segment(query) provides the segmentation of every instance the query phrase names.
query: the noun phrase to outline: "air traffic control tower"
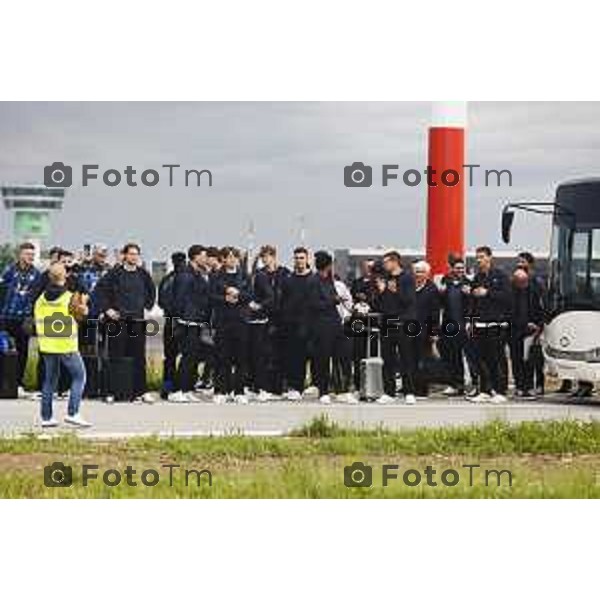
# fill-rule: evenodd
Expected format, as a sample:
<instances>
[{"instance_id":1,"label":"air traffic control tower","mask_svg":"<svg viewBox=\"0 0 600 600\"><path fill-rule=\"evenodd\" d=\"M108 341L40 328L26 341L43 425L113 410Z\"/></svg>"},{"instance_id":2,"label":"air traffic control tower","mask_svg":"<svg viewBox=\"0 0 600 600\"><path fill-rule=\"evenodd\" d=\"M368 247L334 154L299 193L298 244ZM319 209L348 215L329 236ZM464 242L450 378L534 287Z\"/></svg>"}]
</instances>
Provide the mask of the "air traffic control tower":
<instances>
[{"instance_id":1,"label":"air traffic control tower","mask_svg":"<svg viewBox=\"0 0 600 600\"><path fill-rule=\"evenodd\" d=\"M1 191L4 207L12 216L12 242L16 244L26 241L32 242L36 247L38 257L42 246L51 236L51 214L62 210L65 192L65 188L49 188L42 184L2 185Z\"/></svg>"}]
</instances>

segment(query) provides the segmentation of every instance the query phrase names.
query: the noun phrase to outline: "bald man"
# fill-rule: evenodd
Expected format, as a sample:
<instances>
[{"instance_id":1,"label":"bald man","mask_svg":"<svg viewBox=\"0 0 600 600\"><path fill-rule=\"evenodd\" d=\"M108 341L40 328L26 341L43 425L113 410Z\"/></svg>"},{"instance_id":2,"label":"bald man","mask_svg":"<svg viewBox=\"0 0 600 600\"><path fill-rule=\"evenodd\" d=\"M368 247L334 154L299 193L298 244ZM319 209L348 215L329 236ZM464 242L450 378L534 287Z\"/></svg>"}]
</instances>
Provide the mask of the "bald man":
<instances>
[{"instance_id":1,"label":"bald man","mask_svg":"<svg viewBox=\"0 0 600 600\"><path fill-rule=\"evenodd\" d=\"M523 398L531 398L535 396L533 382L533 363L525 356L525 345L540 335L543 324L543 317L542 300L536 287L532 285L528 272L524 269L518 268L512 273L512 322L510 344L512 368L515 382L515 396Z\"/></svg>"}]
</instances>

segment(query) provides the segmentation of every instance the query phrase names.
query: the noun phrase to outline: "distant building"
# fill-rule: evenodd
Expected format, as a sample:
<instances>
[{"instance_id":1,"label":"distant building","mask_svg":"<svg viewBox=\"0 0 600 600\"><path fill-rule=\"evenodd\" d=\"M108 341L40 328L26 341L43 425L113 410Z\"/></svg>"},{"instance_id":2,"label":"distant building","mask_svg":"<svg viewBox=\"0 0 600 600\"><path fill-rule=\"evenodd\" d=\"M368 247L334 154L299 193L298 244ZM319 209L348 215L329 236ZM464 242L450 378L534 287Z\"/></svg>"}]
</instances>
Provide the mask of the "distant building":
<instances>
[{"instance_id":1,"label":"distant building","mask_svg":"<svg viewBox=\"0 0 600 600\"><path fill-rule=\"evenodd\" d=\"M38 258L40 253L41 246L51 238L51 214L62 210L65 193L65 188L49 188L42 184L16 184L2 186L0 189L5 209L12 215L12 242L16 244L26 241L32 242L36 247Z\"/></svg>"},{"instance_id":2,"label":"distant building","mask_svg":"<svg viewBox=\"0 0 600 600\"><path fill-rule=\"evenodd\" d=\"M161 280L168 272L168 262L165 260L152 260L150 263L150 270L152 278L157 285Z\"/></svg>"}]
</instances>

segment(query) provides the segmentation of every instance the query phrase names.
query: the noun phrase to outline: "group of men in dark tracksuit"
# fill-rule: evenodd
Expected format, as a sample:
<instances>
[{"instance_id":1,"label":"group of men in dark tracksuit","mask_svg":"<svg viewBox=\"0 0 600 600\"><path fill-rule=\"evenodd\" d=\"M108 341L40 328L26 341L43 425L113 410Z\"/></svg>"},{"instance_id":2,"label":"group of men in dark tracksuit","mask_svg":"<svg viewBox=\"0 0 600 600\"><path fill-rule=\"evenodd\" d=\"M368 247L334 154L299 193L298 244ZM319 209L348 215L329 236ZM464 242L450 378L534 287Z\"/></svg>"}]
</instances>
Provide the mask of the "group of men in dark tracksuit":
<instances>
[{"instance_id":1,"label":"group of men in dark tracksuit","mask_svg":"<svg viewBox=\"0 0 600 600\"><path fill-rule=\"evenodd\" d=\"M349 287L335 275L332 255L321 250L312 257L304 246L294 249L292 270L278 263L276 248L263 245L251 269L234 247L217 248L192 245L186 253L172 254L173 269L158 287L158 302L164 313L164 361L162 398L176 402L198 401L197 390L213 390L214 402L266 400L284 396L292 401L314 394L323 402L357 402L361 360L380 349L383 360L383 402L394 402L401 395L409 405L429 393L431 383L447 383L445 394L482 402L504 402L509 386L509 354L516 396L527 397L543 393L543 361L538 341L544 322L545 295L544 282L535 274L533 257L527 252L520 253L511 277L495 266L490 248L483 246L476 250L477 269L468 277L463 258L451 255L446 275L434 282L428 264L421 260L405 266L398 252L388 250L380 260L366 261ZM69 289L90 295L86 326L80 328L81 346L98 349L104 339L108 357L129 359L134 379L129 397L115 399L153 401L146 385L146 313L155 306L157 289L149 273L142 266L138 244L126 244L116 265L109 266L106 247L96 247L90 257L76 265L70 252L55 248L51 260L64 262L69 271ZM18 374L21 392L27 359L32 304L44 286L44 276L34 265L34 246L22 244L17 262L5 269L1 279L0 328L14 338L19 357ZM377 323L378 339L357 333L347 324L363 320Z\"/></svg>"},{"instance_id":2,"label":"group of men in dark tracksuit","mask_svg":"<svg viewBox=\"0 0 600 600\"><path fill-rule=\"evenodd\" d=\"M502 402L506 400L509 376L507 353L511 358L516 396L528 397L543 393L543 367L540 351L536 354L532 348L538 347L544 316L544 297L542 285L533 272L533 257L528 253L520 254L512 278L494 265L491 248L484 246L476 250L477 269L472 277L467 277L465 261L460 257L450 256L447 274L436 284L432 280L429 265L423 261L415 261L410 271L403 269L398 252L386 252L381 264L365 268L352 287L357 302L367 301L374 312L381 313L385 395L379 401L392 402L397 394L396 376L400 374L405 402L413 404L418 396L428 396L430 383L444 380L448 385L444 395L465 397L475 402ZM355 343L355 365L365 354L365 342L361 339ZM472 383L467 394L465 363Z\"/></svg>"}]
</instances>

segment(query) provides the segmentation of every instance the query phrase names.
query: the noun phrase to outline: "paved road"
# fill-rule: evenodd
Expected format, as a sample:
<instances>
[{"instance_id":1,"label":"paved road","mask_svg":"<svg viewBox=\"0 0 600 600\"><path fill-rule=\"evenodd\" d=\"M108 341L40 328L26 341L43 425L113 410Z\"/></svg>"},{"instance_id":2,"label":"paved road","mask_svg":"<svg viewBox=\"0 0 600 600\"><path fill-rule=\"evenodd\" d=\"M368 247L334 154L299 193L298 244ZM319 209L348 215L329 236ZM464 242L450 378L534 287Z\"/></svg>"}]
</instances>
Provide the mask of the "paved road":
<instances>
[{"instance_id":1,"label":"paved road","mask_svg":"<svg viewBox=\"0 0 600 600\"><path fill-rule=\"evenodd\" d=\"M216 405L206 402L178 405L162 402L151 404L118 404L108 405L98 401L86 401L82 413L95 424L93 428L78 431L79 436L89 438L122 438L141 435L177 436L216 435L239 432L249 435L282 435L324 413L339 424L360 427L373 427L382 424L391 429L410 428L422 426L460 425L483 422L498 418L514 422L533 420L570 418L588 420L600 418L600 402L574 403L564 398L554 397L543 401L511 402L501 405L475 405L462 400L434 399L423 400L413 407L400 404L383 405L371 404L348 405L334 404L325 407L317 402L295 403L280 401L262 404L236 405ZM9 436L33 432L40 432L37 403L30 400L0 400L0 436ZM57 400L56 407L57 416L61 417L66 411L66 402ZM71 431L67 426L61 426L57 432Z\"/></svg>"}]
</instances>

